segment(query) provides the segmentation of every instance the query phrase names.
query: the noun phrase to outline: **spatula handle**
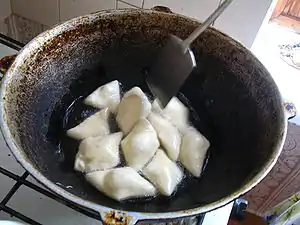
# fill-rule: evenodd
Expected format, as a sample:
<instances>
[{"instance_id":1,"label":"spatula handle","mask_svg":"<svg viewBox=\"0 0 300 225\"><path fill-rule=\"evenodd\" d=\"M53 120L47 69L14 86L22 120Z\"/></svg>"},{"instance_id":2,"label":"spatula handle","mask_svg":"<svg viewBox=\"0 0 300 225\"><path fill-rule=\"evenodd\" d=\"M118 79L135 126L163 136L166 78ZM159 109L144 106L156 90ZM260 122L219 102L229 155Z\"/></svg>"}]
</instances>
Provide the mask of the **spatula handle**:
<instances>
[{"instance_id":1,"label":"spatula handle","mask_svg":"<svg viewBox=\"0 0 300 225\"><path fill-rule=\"evenodd\" d=\"M185 53L189 47L192 42L204 31L214 22L227 7L231 4L233 0L224 0L221 5L205 20L199 27L194 30L192 34L187 37L182 43L182 45Z\"/></svg>"}]
</instances>

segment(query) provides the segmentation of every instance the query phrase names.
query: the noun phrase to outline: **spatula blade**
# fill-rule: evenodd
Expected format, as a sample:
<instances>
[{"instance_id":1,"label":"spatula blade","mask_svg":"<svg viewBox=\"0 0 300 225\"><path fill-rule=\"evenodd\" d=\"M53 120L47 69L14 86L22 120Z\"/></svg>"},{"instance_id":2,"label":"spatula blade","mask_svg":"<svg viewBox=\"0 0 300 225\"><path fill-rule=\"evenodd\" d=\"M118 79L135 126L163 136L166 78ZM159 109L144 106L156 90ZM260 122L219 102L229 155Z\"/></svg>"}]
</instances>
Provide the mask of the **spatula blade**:
<instances>
[{"instance_id":1,"label":"spatula blade","mask_svg":"<svg viewBox=\"0 0 300 225\"><path fill-rule=\"evenodd\" d=\"M166 44L161 50L157 60L152 67L146 79L146 81L152 93L159 101L162 107L166 106L173 96L177 96L176 95L186 79L189 76L196 64L195 58L193 53L190 49L184 50L181 44L182 40L175 36L171 35Z\"/></svg>"}]
</instances>

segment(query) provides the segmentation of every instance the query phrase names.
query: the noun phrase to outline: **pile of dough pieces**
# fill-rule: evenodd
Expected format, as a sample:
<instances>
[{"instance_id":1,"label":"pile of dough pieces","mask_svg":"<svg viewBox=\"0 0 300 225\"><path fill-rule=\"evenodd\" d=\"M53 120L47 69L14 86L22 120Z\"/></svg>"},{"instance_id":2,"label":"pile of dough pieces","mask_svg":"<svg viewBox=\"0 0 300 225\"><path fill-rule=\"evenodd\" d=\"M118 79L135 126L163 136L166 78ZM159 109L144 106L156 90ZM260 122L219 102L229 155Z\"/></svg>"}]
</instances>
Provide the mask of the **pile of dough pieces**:
<instances>
[{"instance_id":1,"label":"pile of dough pieces","mask_svg":"<svg viewBox=\"0 0 300 225\"><path fill-rule=\"evenodd\" d=\"M67 136L81 141L76 157L74 166L75 170L83 172L87 181L100 191L113 199L120 201L133 198L155 196L159 194L170 196L184 177L183 170L175 163L179 161L194 177L200 177L207 150L210 144L207 139L188 123L189 111L175 96L163 110L155 99L151 104L147 97L139 87L135 87L125 93L121 100L119 82L115 80L100 87L91 94L84 100L85 104L98 108L98 112L89 117L75 127L67 131ZM108 121L111 113L115 116L120 132L110 133ZM126 163L126 167L120 167L120 150L124 156Z\"/></svg>"}]
</instances>

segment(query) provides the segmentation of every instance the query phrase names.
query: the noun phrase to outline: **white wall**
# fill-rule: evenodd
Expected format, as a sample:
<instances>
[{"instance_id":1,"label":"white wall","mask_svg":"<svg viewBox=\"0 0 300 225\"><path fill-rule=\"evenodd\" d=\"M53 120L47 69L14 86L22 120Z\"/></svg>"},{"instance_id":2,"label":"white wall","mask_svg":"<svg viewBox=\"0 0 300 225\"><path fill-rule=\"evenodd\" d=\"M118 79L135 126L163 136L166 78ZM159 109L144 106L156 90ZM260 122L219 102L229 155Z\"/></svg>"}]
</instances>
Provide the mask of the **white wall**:
<instances>
[{"instance_id":1,"label":"white wall","mask_svg":"<svg viewBox=\"0 0 300 225\"><path fill-rule=\"evenodd\" d=\"M144 0L144 8L151 8L154 6L160 5L169 7L172 11L181 14L198 19L199 20L203 20L207 18L214 9L218 6L219 0Z\"/></svg>"},{"instance_id":2,"label":"white wall","mask_svg":"<svg viewBox=\"0 0 300 225\"><path fill-rule=\"evenodd\" d=\"M271 17L276 6L278 2L278 0L273 0L270 7L269 8L263 21L261 26L258 31L254 41L251 47L252 52L261 51L261 41L264 37L267 29L265 29L268 25Z\"/></svg>"},{"instance_id":3,"label":"white wall","mask_svg":"<svg viewBox=\"0 0 300 225\"><path fill-rule=\"evenodd\" d=\"M4 22L4 19L10 15L11 13L11 5L10 0L0 0L0 33L2 33L6 34L7 32L7 28Z\"/></svg>"},{"instance_id":4,"label":"white wall","mask_svg":"<svg viewBox=\"0 0 300 225\"><path fill-rule=\"evenodd\" d=\"M74 17L101 10L115 8L116 6L116 0L11 0L12 10L13 12L26 18L40 23L44 25L52 26L62 21L70 19Z\"/></svg>"},{"instance_id":5,"label":"white wall","mask_svg":"<svg viewBox=\"0 0 300 225\"><path fill-rule=\"evenodd\" d=\"M63 21L79 16L105 9L112 9L116 7L116 0L60 0L60 20Z\"/></svg>"},{"instance_id":6,"label":"white wall","mask_svg":"<svg viewBox=\"0 0 300 225\"><path fill-rule=\"evenodd\" d=\"M42 24L45 25L51 26L57 23L58 23L59 16L58 7L58 0L11 0L12 10L15 13L26 18Z\"/></svg>"},{"instance_id":7,"label":"white wall","mask_svg":"<svg viewBox=\"0 0 300 225\"><path fill-rule=\"evenodd\" d=\"M270 7L272 0L234 0L227 10L219 17L215 24L215 27L223 31L243 43L246 47L250 48L259 30Z\"/></svg>"},{"instance_id":8,"label":"white wall","mask_svg":"<svg viewBox=\"0 0 300 225\"><path fill-rule=\"evenodd\" d=\"M142 8L151 8L156 5L164 5L169 7L172 11L196 18L200 20L204 20L218 5L221 0L120 0L37 0L11 0L12 4L12 11L17 14L45 25L51 26L62 21L64 21L77 16L104 9L133 7ZM238 40L246 46L250 48L269 8L272 0L234 0L227 10L220 17L215 23L215 27L223 31ZM8 0L0 0L1 1L10 1Z\"/></svg>"},{"instance_id":9,"label":"white wall","mask_svg":"<svg viewBox=\"0 0 300 225\"><path fill-rule=\"evenodd\" d=\"M250 48L263 22L266 15L271 4L272 0L234 0L232 4L226 10L217 20L214 26L218 29L226 33L239 41L247 47ZM155 5L165 5L171 8L172 11L187 15L188 16L196 18L200 20L204 20L219 4L221 0L190 0L186 1L182 0L144 0L144 8L150 8ZM128 2L135 1L137 0L124 0Z\"/></svg>"}]
</instances>

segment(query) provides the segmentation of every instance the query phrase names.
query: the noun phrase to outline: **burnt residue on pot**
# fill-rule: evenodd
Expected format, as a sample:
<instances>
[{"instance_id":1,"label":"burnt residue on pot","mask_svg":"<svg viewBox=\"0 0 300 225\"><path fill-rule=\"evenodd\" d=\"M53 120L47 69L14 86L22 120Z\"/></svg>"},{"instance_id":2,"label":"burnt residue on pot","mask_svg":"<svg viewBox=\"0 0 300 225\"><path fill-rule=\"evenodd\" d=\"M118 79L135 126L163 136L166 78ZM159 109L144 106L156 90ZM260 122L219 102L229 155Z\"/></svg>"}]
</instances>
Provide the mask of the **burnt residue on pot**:
<instances>
[{"instance_id":1,"label":"burnt residue on pot","mask_svg":"<svg viewBox=\"0 0 300 225\"><path fill-rule=\"evenodd\" d=\"M129 89L136 85L145 87L145 73L150 67L170 32L184 39L197 27L197 22L179 15L151 11L125 10L98 13L72 20L46 32L27 45L15 61L6 78L3 105L4 119L15 142L23 150L13 150L22 152L33 165L46 177L54 183L58 182L74 188L65 190L80 198L115 209L144 212L171 212L195 208L217 201L234 193L244 194L244 186L250 186L257 182L255 176L262 170L268 170L273 160L279 153L285 129L280 95L274 82L263 66L249 51L227 36L213 29L208 29L193 43L192 47L198 66L180 90L189 101L202 121L201 130L208 138L213 146L208 164L202 178L194 180L179 194L170 199L156 199L152 201L140 203L118 203L100 193L72 171L63 169L62 160L57 152L57 135L55 131L60 129L64 113L70 104L77 98L86 96L99 86L116 79L124 85L125 89Z\"/></svg>"},{"instance_id":2,"label":"burnt residue on pot","mask_svg":"<svg viewBox=\"0 0 300 225\"><path fill-rule=\"evenodd\" d=\"M171 9L165 6L155 6L151 9L159 12L172 13Z\"/></svg>"},{"instance_id":3,"label":"burnt residue on pot","mask_svg":"<svg viewBox=\"0 0 300 225\"><path fill-rule=\"evenodd\" d=\"M7 56L3 58L0 59L0 72L3 74L5 74L9 68L11 64L12 64L16 57L16 55L10 55L12 56Z\"/></svg>"}]
</instances>

